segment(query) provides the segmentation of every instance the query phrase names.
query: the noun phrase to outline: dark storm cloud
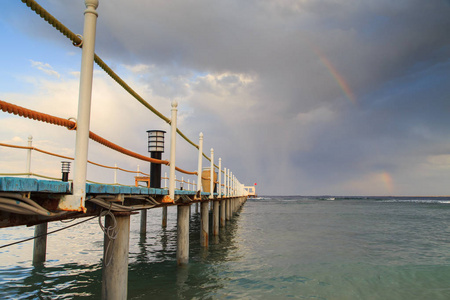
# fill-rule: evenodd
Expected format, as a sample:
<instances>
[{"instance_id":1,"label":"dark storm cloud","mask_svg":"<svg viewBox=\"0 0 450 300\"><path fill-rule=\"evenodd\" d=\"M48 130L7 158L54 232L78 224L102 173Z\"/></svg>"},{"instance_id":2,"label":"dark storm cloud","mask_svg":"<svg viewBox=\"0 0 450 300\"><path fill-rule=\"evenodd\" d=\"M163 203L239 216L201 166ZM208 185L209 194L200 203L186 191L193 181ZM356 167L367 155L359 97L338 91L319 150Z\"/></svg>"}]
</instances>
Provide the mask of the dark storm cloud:
<instances>
[{"instance_id":1,"label":"dark storm cloud","mask_svg":"<svg viewBox=\"0 0 450 300\"><path fill-rule=\"evenodd\" d=\"M232 164L244 181L257 179L264 193L317 193L322 187L323 193L346 193L339 186L370 173L389 172L400 178L409 172L414 161L425 161L429 155L445 154L450 151L448 142L449 112L450 5L448 1L432 0L374 1L290 0L268 1L234 0L226 1L186 0L162 1L100 1L96 53L117 64L150 66L140 77L154 95L165 97L182 97L181 105L194 112L185 116L184 123L190 136L197 137L199 131L204 131L209 146L218 147L226 162ZM79 12L83 5L73 1L48 1L49 10L70 27L80 28L82 17ZM349 97L348 92L354 93L354 104Z\"/></svg>"}]
</instances>

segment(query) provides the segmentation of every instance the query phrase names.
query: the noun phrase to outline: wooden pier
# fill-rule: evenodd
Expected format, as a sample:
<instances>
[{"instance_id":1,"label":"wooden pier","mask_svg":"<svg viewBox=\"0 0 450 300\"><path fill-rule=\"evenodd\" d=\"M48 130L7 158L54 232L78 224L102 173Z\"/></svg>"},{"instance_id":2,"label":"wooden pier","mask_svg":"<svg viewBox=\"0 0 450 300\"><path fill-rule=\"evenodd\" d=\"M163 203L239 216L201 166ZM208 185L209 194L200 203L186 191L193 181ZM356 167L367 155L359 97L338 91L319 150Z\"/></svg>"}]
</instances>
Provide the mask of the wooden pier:
<instances>
[{"instance_id":1,"label":"wooden pier","mask_svg":"<svg viewBox=\"0 0 450 300\"><path fill-rule=\"evenodd\" d=\"M33 259L33 264L39 264L44 263L47 251L46 242L47 226L48 222L97 216L104 217L104 227L105 231L102 279L102 299L126 299L127 295L129 241L130 233L130 216L138 212L170 206L177 206L177 261L177 265L186 265L189 261L189 239L190 205L195 204L201 205L201 223L200 242L202 247L208 247L210 234L214 237L219 236L220 231L247 200L246 196L224 197L215 193L211 194L203 192L199 195L195 191L175 190L175 201L171 203L164 203L164 197L168 195L168 190L142 187L96 184L86 184L86 212L79 212L59 211L55 210L66 195L71 193L71 183L67 182L11 177L0 177L0 228L24 225L29 226L36 226ZM212 202L213 229L209 229L209 210L210 202ZM113 241L115 247L109 247ZM114 228L113 233L107 228ZM144 226L141 220L141 231Z\"/></svg>"},{"instance_id":2,"label":"wooden pier","mask_svg":"<svg viewBox=\"0 0 450 300\"><path fill-rule=\"evenodd\" d=\"M99 227L104 231L104 248L102 276L102 299L127 299L129 237L130 239L130 215L141 213L140 229L142 235L146 234L147 209L162 209L162 228L167 225L167 206L177 206L177 256L175 264L184 265L189 262L189 239L190 205L195 204L201 207L200 243L202 247L208 247L211 235L215 241L228 222L247 199L247 194L243 186L228 168L222 168L221 157L218 166L214 164L214 151L212 148L210 158L203 151L203 133L199 134L198 146L177 128L178 102L172 99L171 118L166 117L147 102L108 66L95 52L95 48L98 0L85 0L84 23L83 36L78 35L71 31L34 0L22 0L25 4L39 16L71 41L74 46L81 49L81 68L77 118L63 118L32 110L4 101L0 100L0 110L14 115L76 130L75 157L71 158L32 147L32 137L28 138L28 147L1 143L0 146L27 150L27 168L25 173L0 173L0 228L16 226L36 226L33 260L33 264L40 264L45 261L46 251L47 223L55 221L92 217L104 218ZM150 157L126 149L90 131L90 121L94 62L149 111L170 126L170 160L162 160L159 154L156 158L153 154L164 150L150 150L152 146L157 148L164 144L163 135L155 135L154 146L149 136L149 146ZM116 171L121 168L102 165L88 161L88 144L91 139L122 154L150 164L158 164L157 168L151 168L151 174L147 174L121 169L123 171L136 174L135 186L130 186L115 184L105 184L89 183L87 169L88 163ZM69 173L63 171L63 180L42 180L29 177L49 178L31 172L31 150L74 161L72 181L67 183ZM196 171L187 171L176 166L176 139L178 135L198 150L198 167ZM195 188L192 180L192 190L177 189L176 171L187 175L198 176ZM170 171L168 189L160 189L160 165L167 165ZM209 228L209 206L212 205L213 228ZM202 164L203 157L211 163L206 174ZM141 181L146 181L146 186L137 186ZM165 132L160 129L152 132ZM159 185L152 187L152 183Z\"/></svg>"}]
</instances>

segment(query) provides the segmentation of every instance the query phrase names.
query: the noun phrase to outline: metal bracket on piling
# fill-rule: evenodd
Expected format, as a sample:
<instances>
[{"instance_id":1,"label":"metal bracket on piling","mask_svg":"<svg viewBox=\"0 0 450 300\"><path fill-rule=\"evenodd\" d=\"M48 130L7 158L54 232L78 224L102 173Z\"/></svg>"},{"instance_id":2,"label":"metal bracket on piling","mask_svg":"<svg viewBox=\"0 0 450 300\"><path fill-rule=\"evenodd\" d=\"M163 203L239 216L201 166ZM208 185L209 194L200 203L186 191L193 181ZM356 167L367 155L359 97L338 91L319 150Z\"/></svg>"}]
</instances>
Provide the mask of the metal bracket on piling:
<instances>
[{"instance_id":1,"label":"metal bracket on piling","mask_svg":"<svg viewBox=\"0 0 450 300\"><path fill-rule=\"evenodd\" d=\"M173 200L169 195L165 195L162 200L161 203L166 203L175 204L174 198Z\"/></svg>"},{"instance_id":2,"label":"metal bracket on piling","mask_svg":"<svg viewBox=\"0 0 450 300\"><path fill-rule=\"evenodd\" d=\"M62 195L58 205L58 209L60 210L67 211L81 211L85 213L86 213L87 210L85 206L84 207L85 202L85 198L81 196L77 195Z\"/></svg>"}]
</instances>

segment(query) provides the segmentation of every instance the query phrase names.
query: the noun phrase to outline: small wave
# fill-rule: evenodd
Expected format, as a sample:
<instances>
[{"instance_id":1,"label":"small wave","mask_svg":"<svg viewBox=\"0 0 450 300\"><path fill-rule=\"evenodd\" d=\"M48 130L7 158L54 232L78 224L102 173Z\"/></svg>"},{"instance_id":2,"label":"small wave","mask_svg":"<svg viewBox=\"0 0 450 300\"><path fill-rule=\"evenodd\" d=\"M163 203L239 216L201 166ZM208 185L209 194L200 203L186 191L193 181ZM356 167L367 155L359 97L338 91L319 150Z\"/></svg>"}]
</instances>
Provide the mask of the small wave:
<instances>
[{"instance_id":1,"label":"small wave","mask_svg":"<svg viewBox=\"0 0 450 300\"><path fill-rule=\"evenodd\" d=\"M387 200L383 200L380 202L389 203L406 203L425 204L450 204L450 200L446 200L428 199L385 199Z\"/></svg>"}]
</instances>

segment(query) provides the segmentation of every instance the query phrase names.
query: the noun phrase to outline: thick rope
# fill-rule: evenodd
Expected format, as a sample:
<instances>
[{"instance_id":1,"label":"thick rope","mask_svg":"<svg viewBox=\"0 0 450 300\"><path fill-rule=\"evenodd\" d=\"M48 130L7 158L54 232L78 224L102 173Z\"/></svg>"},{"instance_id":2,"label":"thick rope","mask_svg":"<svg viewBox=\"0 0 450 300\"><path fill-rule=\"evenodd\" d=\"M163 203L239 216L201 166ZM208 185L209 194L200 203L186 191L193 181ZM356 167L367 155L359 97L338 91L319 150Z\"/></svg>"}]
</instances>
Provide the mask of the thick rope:
<instances>
[{"instance_id":1,"label":"thick rope","mask_svg":"<svg viewBox=\"0 0 450 300\"><path fill-rule=\"evenodd\" d=\"M5 112L11 113L17 115L27 118L65 127L71 130L76 128L76 123L72 121L57 117L35 111L24 108L4 101L0 100L0 109ZM89 137L93 140L105 146L122 153L135 158L145 161L153 163L169 165L169 161L165 160L160 160L148 157L131 151L115 144L99 136L92 132L89 132Z\"/></svg>"},{"instance_id":2,"label":"thick rope","mask_svg":"<svg viewBox=\"0 0 450 300\"><path fill-rule=\"evenodd\" d=\"M81 45L82 39L66 27L53 16L42 7L34 0L20 0L24 3L29 7L37 14L65 36L71 40L74 45ZM170 119L166 117L147 102L124 81L101 59L98 55L94 54L94 60L98 66L104 70L107 74L127 91L137 100L147 108L167 123L170 124ZM184 134L177 128L177 133L190 144L199 150L199 146L193 142ZM210 158L203 153L203 155L207 160L211 161Z\"/></svg>"},{"instance_id":3,"label":"thick rope","mask_svg":"<svg viewBox=\"0 0 450 300\"><path fill-rule=\"evenodd\" d=\"M74 160L74 158L72 157L65 156L58 154L46 151L35 147L21 146L2 143L0 143L0 146L14 148L30 150L34 150L45 154L53 156L70 160ZM115 169L126 172L131 173L138 173L147 176L149 176L149 174L139 171L140 172L133 170L128 170L118 167L108 166L93 162L89 160L87 162L93 165L94 165L105 168L111 169Z\"/></svg>"}]
</instances>

